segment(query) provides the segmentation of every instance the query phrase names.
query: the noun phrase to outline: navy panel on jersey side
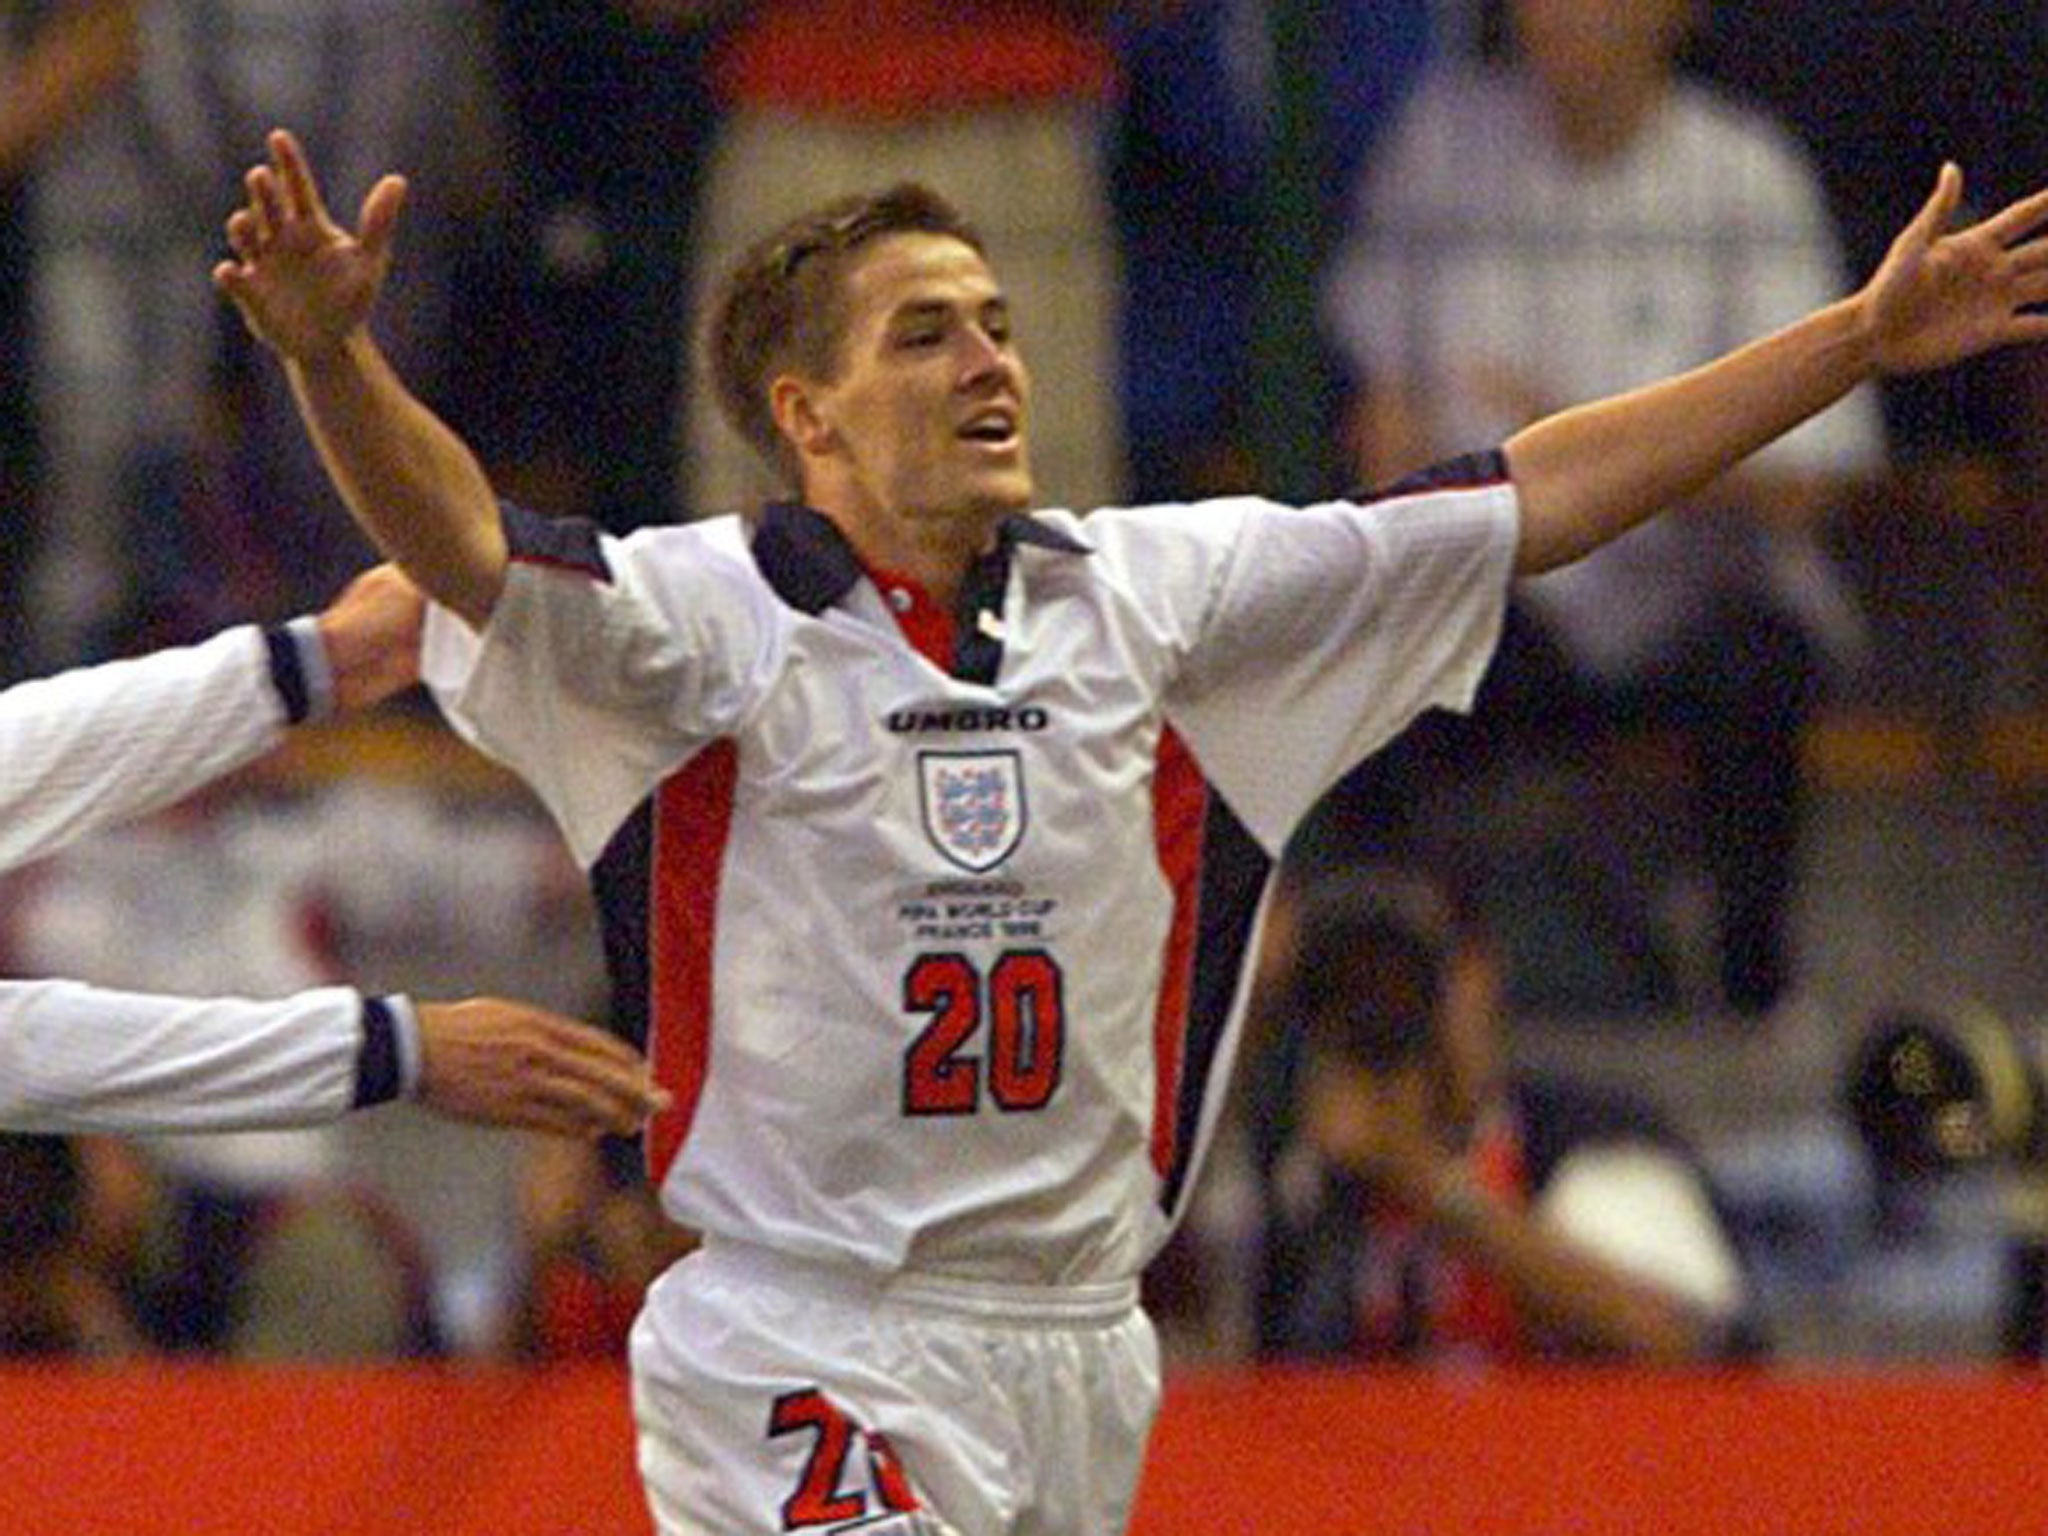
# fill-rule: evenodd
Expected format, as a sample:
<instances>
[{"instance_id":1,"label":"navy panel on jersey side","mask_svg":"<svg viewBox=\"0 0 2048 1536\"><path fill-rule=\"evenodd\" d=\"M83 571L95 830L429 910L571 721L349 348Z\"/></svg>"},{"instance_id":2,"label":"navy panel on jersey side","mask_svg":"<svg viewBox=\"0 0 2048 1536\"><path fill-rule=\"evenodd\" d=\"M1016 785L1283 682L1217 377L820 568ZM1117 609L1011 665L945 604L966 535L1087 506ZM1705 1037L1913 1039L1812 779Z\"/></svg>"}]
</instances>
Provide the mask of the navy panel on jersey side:
<instances>
[{"instance_id":1,"label":"navy panel on jersey side","mask_svg":"<svg viewBox=\"0 0 2048 1536\"><path fill-rule=\"evenodd\" d=\"M1220 797L1211 795L1204 832L1194 968L1175 1111L1174 1159L1165 1176L1160 1195L1161 1207L1177 1217L1186 1188L1208 1098L1213 1086L1214 1066L1223 1043L1242 972L1249 959L1254 916L1274 863Z\"/></svg>"}]
</instances>

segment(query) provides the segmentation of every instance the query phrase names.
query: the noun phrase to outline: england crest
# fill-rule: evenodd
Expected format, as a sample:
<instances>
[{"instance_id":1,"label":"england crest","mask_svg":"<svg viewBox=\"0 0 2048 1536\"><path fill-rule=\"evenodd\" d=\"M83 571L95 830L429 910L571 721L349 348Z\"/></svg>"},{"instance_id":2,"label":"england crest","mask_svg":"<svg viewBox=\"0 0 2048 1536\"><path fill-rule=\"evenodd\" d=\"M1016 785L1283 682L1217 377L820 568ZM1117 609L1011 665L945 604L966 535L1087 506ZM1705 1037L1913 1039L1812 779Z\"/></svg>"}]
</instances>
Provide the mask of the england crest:
<instances>
[{"instance_id":1,"label":"england crest","mask_svg":"<svg viewBox=\"0 0 2048 1536\"><path fill-rule=\"evenodd\" d=\"M1020 756L1014 749L984 752L920 752L920 785L924 827L933 844L949 861L973 873L985 873L1003 862L1019 844L1026 825L1026 804Z\"/></svg>"}]
</instances>

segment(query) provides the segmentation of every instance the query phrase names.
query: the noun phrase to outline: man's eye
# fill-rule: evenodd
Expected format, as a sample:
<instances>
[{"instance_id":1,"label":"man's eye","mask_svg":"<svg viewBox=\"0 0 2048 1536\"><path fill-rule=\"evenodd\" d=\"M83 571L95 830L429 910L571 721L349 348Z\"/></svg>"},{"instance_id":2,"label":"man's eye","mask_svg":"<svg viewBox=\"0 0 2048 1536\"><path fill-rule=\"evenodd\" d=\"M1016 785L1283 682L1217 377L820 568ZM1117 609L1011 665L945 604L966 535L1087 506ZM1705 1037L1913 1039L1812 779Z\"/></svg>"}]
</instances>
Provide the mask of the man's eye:
<instances>
[{"instance_id":1,"label":"man's eye","mask_svg":"<svg viewBox=\"0 0 2048 1536\"><path fill-rule=\"evenodd\" d=\"M942 333L935 330L921 330L903 334L900 344L907 348L926 349L937 345L943 338Z\"/></svg>"}]
</instances>

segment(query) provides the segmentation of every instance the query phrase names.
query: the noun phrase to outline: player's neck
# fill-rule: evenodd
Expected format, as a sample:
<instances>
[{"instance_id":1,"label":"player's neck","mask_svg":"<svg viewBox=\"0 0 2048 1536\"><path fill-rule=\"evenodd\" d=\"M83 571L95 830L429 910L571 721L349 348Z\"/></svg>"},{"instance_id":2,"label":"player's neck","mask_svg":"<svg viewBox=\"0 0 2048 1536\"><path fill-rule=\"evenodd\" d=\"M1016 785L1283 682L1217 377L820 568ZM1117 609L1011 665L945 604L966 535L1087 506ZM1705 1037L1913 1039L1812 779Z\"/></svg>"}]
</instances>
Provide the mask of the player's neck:
<instances>
[{"instance_id":1,"label":"player's neck","mask_svg":"<svg viewBox=\"0 0 2048 1536\"><path fill-rule=\"evenodd\" d=\"M992 548L1002 514L969 511L941 513L861 515L858 511L822 506L818 509L842 531L866 567L893 572L916 582L933 601L950 611L975 560Z\"/></svg>"}]
</instances>

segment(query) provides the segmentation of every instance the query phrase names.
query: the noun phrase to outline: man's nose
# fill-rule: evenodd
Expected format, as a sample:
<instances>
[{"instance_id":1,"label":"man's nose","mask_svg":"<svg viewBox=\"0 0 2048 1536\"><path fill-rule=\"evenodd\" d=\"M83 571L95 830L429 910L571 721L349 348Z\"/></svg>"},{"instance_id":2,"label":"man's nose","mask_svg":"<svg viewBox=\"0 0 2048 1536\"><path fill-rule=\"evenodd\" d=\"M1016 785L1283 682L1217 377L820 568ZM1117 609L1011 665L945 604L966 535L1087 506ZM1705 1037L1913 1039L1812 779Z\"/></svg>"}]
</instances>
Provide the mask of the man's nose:
<instances>
[{"instance_id":1,"label":"man's nose","mask_svg":"<svg viewBox=\"0 0 2048 1536\"><path fill-rule=\"evenodd\" d=\"M966 338L962 368L963 382L971 385L983 382L991 376L1001 374L1015 375L1014 353L1005 342L979 328L969 328L965 333Z\"/></svg>"}]
</instances>

